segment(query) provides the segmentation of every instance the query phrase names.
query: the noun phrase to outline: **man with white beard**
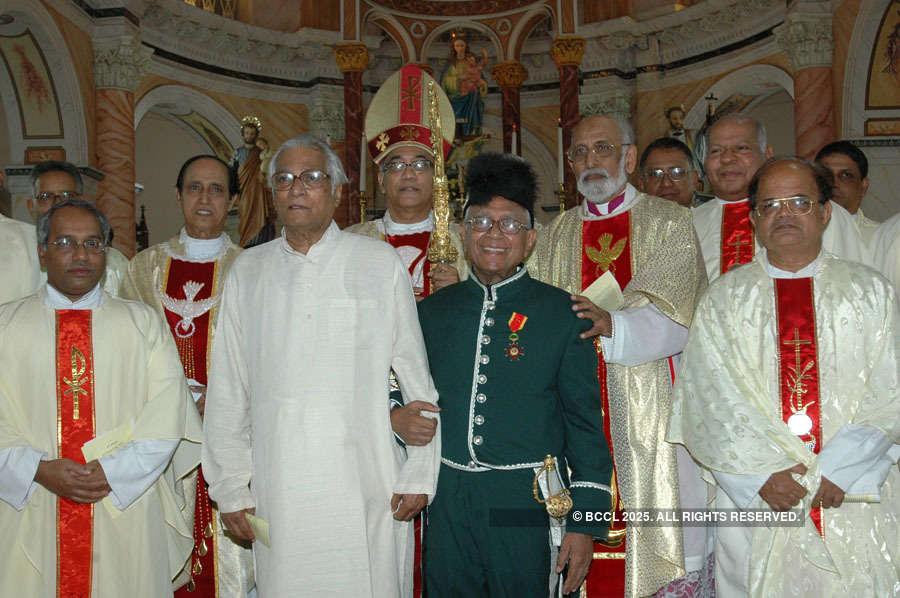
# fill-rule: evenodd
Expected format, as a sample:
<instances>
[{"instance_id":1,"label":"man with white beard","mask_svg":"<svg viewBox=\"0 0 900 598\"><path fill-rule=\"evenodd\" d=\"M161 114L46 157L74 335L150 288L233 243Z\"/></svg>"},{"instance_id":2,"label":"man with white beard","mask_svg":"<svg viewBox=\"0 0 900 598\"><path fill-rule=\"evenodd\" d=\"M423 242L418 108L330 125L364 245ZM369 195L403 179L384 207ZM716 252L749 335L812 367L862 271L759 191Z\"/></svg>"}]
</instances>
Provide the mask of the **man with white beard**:
<instances>
[{"instance_id":1,"label":"man with white beard","mask_svg":"<svg viewBox=\"0 0 900 598\"><path fill-rule=\"evenodd\" d=\"M582 337L596 337L597 373L602 392L605 430L614 457L613 508L618 514L605 541L595 542L594 559L587 581L587 597L667 595L675 584L691 586L696 595L709 595L712 573L709 557L714 545L705 528L624 527L622 510L704 508L706 492L697 468L686 451L664 441L675 368L674 358L683 350L695 305L706 286L706 274L689 210L673 202L639 192L627 181L638 160L633 131L628 121L603 115L584 118L574 129L569 158L586 201L557 217L540 236L528 267L535 278L572 292L573 310L595 324ZM622 289L623 305L595 305L591 285L608 271L609 283Z\"/></svg>"}]
</instances>

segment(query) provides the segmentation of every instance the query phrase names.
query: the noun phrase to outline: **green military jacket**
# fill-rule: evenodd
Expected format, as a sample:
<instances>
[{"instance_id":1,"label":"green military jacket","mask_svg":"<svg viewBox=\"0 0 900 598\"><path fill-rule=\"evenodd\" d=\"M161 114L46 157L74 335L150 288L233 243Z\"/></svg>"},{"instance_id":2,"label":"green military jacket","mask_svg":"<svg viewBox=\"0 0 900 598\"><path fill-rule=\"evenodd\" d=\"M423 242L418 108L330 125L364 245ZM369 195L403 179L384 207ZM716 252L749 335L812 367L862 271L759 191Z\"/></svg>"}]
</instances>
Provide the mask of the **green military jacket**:
<instances>
[{"instance_id":1,"label":"green military jacket","mask_svg":"<svg viewBox=\"0 0 900 598\"><path fill-rule=\"evenodd\" d=\"M531 278L524 266L515 275L489 287L484 286L474 274L464 281L448 287L419 302L418 308L432 376L440 397L441 417L442 463L457 469L475 471L490 469L530 469L542 466L545 455L557 456L566 481L566 466L571 472L569 485L575 510L609 511L612 465L603 429L600 388L596 377L597 355L592 341L578 338L590 323L575 316L568 293ZM602 537L606 526L577 524L571 516L566 529Z\"/></svg>"}]
</instances>

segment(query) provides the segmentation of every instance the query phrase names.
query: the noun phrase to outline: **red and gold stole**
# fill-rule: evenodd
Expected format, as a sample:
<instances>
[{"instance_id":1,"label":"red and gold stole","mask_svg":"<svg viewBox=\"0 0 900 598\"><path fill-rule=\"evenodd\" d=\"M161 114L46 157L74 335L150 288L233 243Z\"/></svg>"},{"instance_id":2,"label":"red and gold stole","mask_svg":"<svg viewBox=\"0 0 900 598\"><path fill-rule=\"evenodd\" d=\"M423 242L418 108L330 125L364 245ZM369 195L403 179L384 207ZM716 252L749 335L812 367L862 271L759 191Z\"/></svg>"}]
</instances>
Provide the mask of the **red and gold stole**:
<instances>
[{"instance_id":1,"label":"red and gold stole","mask_svg":"<svg viewBox=\"0 0 900 598\"><path fill-rule=\"evenodd\" d=\"M632 278L632 273L630 212L626 211L613 217L601 220L587 220L583 222L582 237L582 291L607 271L611 271L620 287L624 289ZM618 491L617 474L614 467L611 483L612 493L612 508L617 520L611 523L608 542L594 542L594 560L587 579L587 594L590 598L611 597L621 598L624 594L625 573L624 568L626 532L621 497ZM611 438L609 396L607 381L607 367L599 339L594 339L598 356L597 375L601 390L604 430L611 457L613 453Z\"/></svg>"},{"instance_id":2,"label":"red and gold stole","mask_svg":"<svg viewBox=\"0 0 900 598\"><path fill-rule=\"evenodd\" d=\"M431 294L431 281L428 275L430 273L431 265L426 256L431 234L430 230L425 232L397 235L383 235L384 240L395 248L405 247L413 247L420 250L421 254L410 262L407 266L411 277L413 277L416 269L424 262L422 267L424 290L414 289L417 301Z\"/></svg>"},{"instance_id":3,"label":"red and gold stole","mask_svg":"<svg viewBox=\"0 0 900 598\"><path fill-rule=\"evenodd\" d=\"M779 377L780 404L781 416L791 431L801 439L813 453L818 454L821 447L821 432L819 378L817 352L817 340L812 277L792 279L775 279L775 287L778 333ZM819 532L823 534L821 507L814 507L809 515Z\"/></svg>"},{"instance_id":4,"label":"red and gold stole","mask_svg":"<svg viewBox=\"0 0 900 598\"><path fill-rule=\"evenodd\" d=\"M56 363L58 430L58 457L85 464L81 449L84 443L93 439L95 434L94 389L94 366L92 344L91 310L57 310L56 315ZM93 505L73 502L67 498L57 497L57 597L62 598L84 598L91 595L92 577L92 547Z\"/></svg>"},{"instance_id":5,"label":"red and gold stole","mask_svg":"<svg viewBox=\"0 0 900 598\"><path fill-rule=\"evenodd\" d=\"M194 521L194 549L191 556L190 581L175 593L176 597L205 597L213 598L218 595L216 568L215 522L206 484L201 470L198 470ZM181 315L164 308L166 319L175 340L186 377L207 385L208 352L211 344L212 314L213 308L193 319L190 324L185 324ZM173 299L199 301L210 298L215 290L218 271L217 262L194 262L170 259L164 285L164 293ZM197 282L203 285L195 292Z\"/></svg>"},{"instance_id":6,"label":"red and gold stole","mask_svg":"<svg viewBox=\"0 0 900 598\"><path fill-rule=\"evenodd\" d=\"M755 251L755 238L750 219L749 201L725 203L722 207L720 274L726 273L731 267L749 262L753 259Z\"/></svg>"}]
</instances>

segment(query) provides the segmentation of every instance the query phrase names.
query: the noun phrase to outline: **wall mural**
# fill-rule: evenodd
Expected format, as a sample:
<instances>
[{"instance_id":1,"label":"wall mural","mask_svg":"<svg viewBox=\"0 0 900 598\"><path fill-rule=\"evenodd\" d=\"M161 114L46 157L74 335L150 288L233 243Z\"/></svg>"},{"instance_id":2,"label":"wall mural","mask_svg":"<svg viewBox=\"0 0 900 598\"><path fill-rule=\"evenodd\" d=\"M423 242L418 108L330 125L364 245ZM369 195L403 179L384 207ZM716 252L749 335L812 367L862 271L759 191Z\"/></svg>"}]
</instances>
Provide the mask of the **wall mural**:
<instances>
[{"instance_id":1,"label":"wall mural","mask_svg":"<svg viewBox=\"0 0 900 598\"><path fill-rule=\"evenodd\" d=\"M63 125L56 91L46 61L31 32L27 30L21 34L14 36L0 36L0 54L13 84L22 123L23 137L27 139L63 138Z\"/></svg>"},{"instance_id":2,"label":"wall mural","mask_svg":"<svg viewBox=\"0 0 900 598\"><path fill-rule=\"evenodd\" d=\"M203 116L195 111L192 111L185 115L174 115L193 129L196 133L200 135L212 150L214 154L225 162L229 162L232 154L232 148L227 139L215 125Z\"/></svg>"},{"instance_id":3,"label":"wall mural","mask_svg":"<svg viewBox=\"0 0 900 598\"><path fill-rule=\"evenodd\" d=\"M893 109L900 108L900 1L895 0L889 4L882 19L870 60L866 94L866 109Z\"/></svg>"}]
</instances>

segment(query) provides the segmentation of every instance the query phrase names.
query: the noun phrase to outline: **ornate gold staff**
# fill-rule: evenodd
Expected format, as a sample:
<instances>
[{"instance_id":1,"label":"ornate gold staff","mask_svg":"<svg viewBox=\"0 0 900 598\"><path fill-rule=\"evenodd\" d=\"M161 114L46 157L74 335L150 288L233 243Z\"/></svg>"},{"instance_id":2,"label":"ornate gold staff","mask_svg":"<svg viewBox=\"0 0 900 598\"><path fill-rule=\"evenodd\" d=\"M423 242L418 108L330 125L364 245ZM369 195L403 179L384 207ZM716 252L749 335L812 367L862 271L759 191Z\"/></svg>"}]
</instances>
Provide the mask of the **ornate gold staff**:
<instances>
[{"instance_id":1,"label":"ornate gold staff","mask_svg":"<svg viewBox=\"0 0 900 598\"><path fill-rule=\"evenodd\" d=\"M434 229L432 234L427 252L427 259L432 263L442 263L455 262L458 256L458 252L451 242L449 232L450 208L449 202L450 194L444 165L443 146L443 140L438 95L435 89L435 83L432 79L428 85L430 105L429 112L431 132L431 142L435 157L433 192Z\"/></svg>"}]
</instances>

